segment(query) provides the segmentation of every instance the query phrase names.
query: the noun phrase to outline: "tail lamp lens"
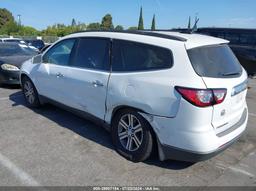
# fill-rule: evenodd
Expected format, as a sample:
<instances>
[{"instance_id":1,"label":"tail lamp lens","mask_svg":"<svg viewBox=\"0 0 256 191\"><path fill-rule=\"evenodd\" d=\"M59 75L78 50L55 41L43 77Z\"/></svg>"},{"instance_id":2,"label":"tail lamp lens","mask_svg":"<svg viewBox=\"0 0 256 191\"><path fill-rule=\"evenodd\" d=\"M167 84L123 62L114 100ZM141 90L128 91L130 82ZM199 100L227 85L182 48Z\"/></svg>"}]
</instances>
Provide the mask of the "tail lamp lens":
<instances>
[{"instance_id":1,"label":"tail lamp lens","mask_svg":"<svg viewBox=\"0 0 256 191\"><path fill-rule=\"evenodd\" d=\"M182 95L182 97L192 104L199 107L205 107L215 105L215 104L219 104L224 101L226 94L226 89L198 89L179 87L175 87L178 92Z\"/></svg>"},{"instance_id":2,"label":"tail lamp lens","mask_svg":"<svg viewBox=\"0 0 256 191\"><path fill-rule=\"evenodd\" d=\"M224 101L226 94L226 89L213 89L214 99L216 104L222 103Z\"/></svg>"}]
</instances>

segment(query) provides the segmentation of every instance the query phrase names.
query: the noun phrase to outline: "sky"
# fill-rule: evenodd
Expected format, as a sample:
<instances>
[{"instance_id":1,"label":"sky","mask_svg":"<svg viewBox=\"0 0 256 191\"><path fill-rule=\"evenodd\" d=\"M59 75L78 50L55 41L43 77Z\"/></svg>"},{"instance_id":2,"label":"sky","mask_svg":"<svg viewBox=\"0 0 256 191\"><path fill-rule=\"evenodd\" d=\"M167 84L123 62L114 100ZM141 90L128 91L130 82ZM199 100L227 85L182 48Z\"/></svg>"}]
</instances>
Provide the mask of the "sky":
<instances>
[{"instance_id":1,"label":"sky","mask_svg":"<svg viewBox=\"0 0 256 191\"><path fill-rule=\"evenodd\" d=\"M247 28L256 28L256 0L0 0L0 8L6 8L12 12L14 17L17 19L17 15L21 14L21 21L23 25L28 25L40 30L44 29L48 26L56 23L71 24L72 18L76 20L87 24L93 22L101 22L102 17L109 12L112 16L114 25L122 24L126 28L132 26L137 26L138 22L140 6L143 6L144 28L150 28L153 15L154 13L156 16L156 25L157 29L168 29L187 26L189 17L190 15L193 23L196 14L200 19L197 27L224 27Z\"/></svg>"}]
</instances>

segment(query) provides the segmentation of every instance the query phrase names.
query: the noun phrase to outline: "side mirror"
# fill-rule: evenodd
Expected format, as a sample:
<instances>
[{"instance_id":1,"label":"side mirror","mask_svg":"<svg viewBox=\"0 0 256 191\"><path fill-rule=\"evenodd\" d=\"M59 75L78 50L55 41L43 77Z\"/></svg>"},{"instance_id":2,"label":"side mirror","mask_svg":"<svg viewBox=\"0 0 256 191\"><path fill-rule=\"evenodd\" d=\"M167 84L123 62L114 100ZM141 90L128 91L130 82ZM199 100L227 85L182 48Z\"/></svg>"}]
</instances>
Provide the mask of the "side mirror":
<instances>
[{"instance_id":1,"label":"side mirror","mask_svg":"<svg viewBox=\"0 0 256 191\"><path fill-rule=\"evenodd\" d=\"M40 54L33 57L33 64L38 64L42 63L42 54Z\"/></svg>"}]
</instances>

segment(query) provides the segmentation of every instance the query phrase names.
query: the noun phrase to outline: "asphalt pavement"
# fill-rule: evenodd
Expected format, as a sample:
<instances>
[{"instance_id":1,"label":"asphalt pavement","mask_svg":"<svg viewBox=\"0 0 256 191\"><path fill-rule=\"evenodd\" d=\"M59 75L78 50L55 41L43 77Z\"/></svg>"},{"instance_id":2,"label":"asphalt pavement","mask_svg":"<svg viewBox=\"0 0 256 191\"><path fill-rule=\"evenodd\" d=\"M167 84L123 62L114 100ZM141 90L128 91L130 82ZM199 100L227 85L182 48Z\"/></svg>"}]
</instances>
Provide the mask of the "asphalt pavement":
<instances>
[{"instance_id":1,"label":"asphalt pavement","mask_svg":"<svg viewBox=\"0 0 256 191\"><path fill-rule=\"evenodd\" d=\"M247 101L249 109L249 122L246 130L242 137L234 144L226 150L212 159L194 164L190 163L170 160L162 162L156 157L152 157L147 161L139 163L134 163L125 159L115 152L112 145L109 133L102 128L84 119L78 117L68 112L53 106L47 105L39 109L31 109L27 107L21 92L18 88L0 87L0 186L105 186L222 186L256 186L256 79L251 79L249 82L250 89L248 91Z\"/></svg>"}]
</instances>

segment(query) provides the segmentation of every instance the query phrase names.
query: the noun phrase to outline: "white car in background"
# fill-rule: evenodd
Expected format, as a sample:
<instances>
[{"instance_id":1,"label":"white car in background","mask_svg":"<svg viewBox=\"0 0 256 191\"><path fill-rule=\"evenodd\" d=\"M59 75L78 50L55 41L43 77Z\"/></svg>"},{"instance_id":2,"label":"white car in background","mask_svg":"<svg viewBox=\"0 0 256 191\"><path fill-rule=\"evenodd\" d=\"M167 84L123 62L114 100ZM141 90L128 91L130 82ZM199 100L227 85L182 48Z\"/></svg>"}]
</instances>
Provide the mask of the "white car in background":
<instances>
[{"instance_id":1,"label":"white car in background","mask_svg":"<svg viewBox=\"0 0 256 191\"><path fill-rule=\"evenodd\" d=\"M187 161L198 161L207 159L222 151L239 138L246 128L248 117L248 113L246 101L247 85L247 74L241 66L228 45L228 41L203 35L161 31L109 32L85 32L73 34L65 37L55 43L43 53L25 62L21 69L20 77L24 96L29 106L35 107L48 102L56 104L95 121L101 124L110 131L116 149L120 154L128 159L136 162L146 160L152 152L153 144L157 146L160 160L173 159Z\"/></svg>"},{"instance_id":2,"label":"white car in background","mask_svg":"<svg viewBox=\"0 0 256 191\"><path fill-rule=\"evenodd\" d=\"M39 52L39 51L36 47L29 45L23 40L19 38L3 38L2 37L1 42L13 42L18 43L22 45L27 46L32 49Z\"/></svg>"}]
</instances>

